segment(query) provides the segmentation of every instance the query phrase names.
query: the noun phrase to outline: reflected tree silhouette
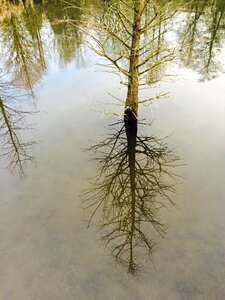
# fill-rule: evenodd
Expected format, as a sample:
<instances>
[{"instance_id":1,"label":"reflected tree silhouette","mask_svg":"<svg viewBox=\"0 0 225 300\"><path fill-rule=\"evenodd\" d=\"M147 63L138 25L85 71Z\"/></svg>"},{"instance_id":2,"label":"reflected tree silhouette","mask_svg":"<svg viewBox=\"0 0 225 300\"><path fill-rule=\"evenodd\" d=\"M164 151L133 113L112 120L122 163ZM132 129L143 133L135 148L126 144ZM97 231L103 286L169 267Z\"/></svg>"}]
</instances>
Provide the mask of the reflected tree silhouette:
<instances>
[{"instance_id":1,"label":"reflected tree silhouette","mask_svg":"<svg viewBox=\"0 0 225 300\"><path fill-rule=\"evenodd\" d=\"M5 21L4 31L2 35L2 41L4 44L4 62L3 60L4 67L7 73L12 75L12 79L17 85L21 85L30 91L32 95L34 95L33 90L35 84L39 81L43 74L46 68L46 64L40 32L40 26L39 22L35 17L33 9L27 9L22 16L18 17L12 14L10 18Z\"/></svg>"},{"instance_id":2,"label":"reflected tree silhouette","mask_svg":"<svg viewBox=\"0 0 225 300\"><path fill-rule=\"evenodd\" d=\"M89 150L94 155L93 159L98 161L100 166L100 173L94 178L92 178L90 188L82 194L84 207L92 210L92 214L88 224L90 225L93 218L100 210L101 218L100 227L103 243L111 248L111 252L116 261L127 267L128 273L135 274L142 267L144 257L152 257L155 233L163 237L166 232L166 227L160 219L159 214L160 209L174 203L171 198L171 193L175 192L176 176L172 170L178 165L179 159L172 150L168 147L167 143L154 136L149 136L138 134L138 126L144 126L135 119L125 119L124 121L111 126L111 132L107 138L101 142L92 146ZM148 225L151 225L153 232Z\"/></svg>"},{"instance_id":3,"label":"reflected tree silhouette","mask_svg":"<svg viewBox=\"0 0 225 300\"><path fill-rule=\"evenodd\" d=\"M194 1L189 8L189 12L184 22L184 26L181 26L179 37L180 35L181 53L181 58L185 66L197 70L201 75L201 80L209 80L215 78L222 69L221 62L216 58L224 40L225 16L225 2L221 0L217 0L215 1Z\"/></svg>"},{"instance_id":4,"label":"reflected tree silhouette","mask_svg":"<svg viewBox=\"0 0 225 300\"><path fill-rule=\"evenodd\" d=\"M164 70L165 64L174 59L174 50L166 41L165 34L167 30L167 21L174 15L169 9L170 3L161 8L155 2L140 0L126 2L122 1L107 3L100 16L94 16L94 27L96 31L87 35L92 39L88 46L96 53L109 61L108 69L119 74L127 87L127 96L124 108L124 119L120 128L116 130L112 127L113 132L107 139L96 145L92 146L90 150L95 153L100 164L100 173L92 182L92 186L83 196L85 207L94 209L89 224L97 212L101 211L102 219L100 223L100 230L102 234L102 240L109 246L116 261L124 265L133 276L142 267L142 258L146 255L151 258L154 244L154 234L165 236L165 225L160 221L159 209L173 203L170 195L174 190L176 183L176 175L171 171L176 165L178 157L168 148L167 144L153 136L143 136L138 133L138 109L139 103L148 103L155 98L139 100L139 92L141 87L150 86L160 82L165 74ZM155 232L149 231L148 224L152 226Z\"/></svg>"},{"instance_id":5,"label":"reflected tree silhouette","mask_svg":"<svg viewBox=\"0 0 225 300\"><path fill-rule=\"evenodd\" d=\"M63 1L29 1L2 1L6 3L12 2L17 6L22 6L21 10L13 10L4 20L0 19L0 27L6 30L2 42L7 46L7 69L14 73L16 80L23 80L24 86L31 88L44 70L46 66L46 61L43 48L43 37L41 33L43 18L47 18L54 33L54 42L55 50L59 58L60 65L63 67L77 57L84 63L85 58L82 57L82 45L87 44L102 57L107 59L109 64L104 63L104 67L110 71L116 71L120 74L122 82L128 86L129 93L133 90L129 86L129 80L136 82L138 77L139 86L146 85L152 87L157 81L156 74L161 79L167 74L165 62L169 62L175 56L180 58L184 65L198 71L202 80L212 79L217 76L222 67L217 55L224 41L224 30L225 26L224 9L225 5L223 0L204 0L198 1L194 0L150 1L146 0L124 1L75 1L71 0ZM174 30L173 22L175 14L180 19L178 32L180 48L180 52L175 52L174 45L171 44L171 36L166 39L166 34ZM134 97L129 94L126 101L126 107L130 105L129 101ZM33 70L30 61L33 53L34 54ZM135 41L139 43L139 47L131 44ZM54 56L54 50L50 49L50 55ZM132 74L133 70L138 70L137 74ZM22 2L29 4L24 6ZM131 62L131 57L135 58ZM22 72L22 76L17 75Z\"/></svg>"},{"instance_id":6,"label":"reflected tree silhouette","mask_svg":"<svg viewBox=\"0 0 225 300\"><path fill-rule=\"evenodd\" d=\"M81 10L76 8L72 10L68 8L68 4L62 1L56 4L51 2L45 6L44 10L47 17L51 25L51 27L54 33L54 47L59 56L59 63L62 68L72 61L75 57L81 60L82 58L80 49L83 41L82 33L72 24L76 23L80 23L82 18L83 14Z\"/></svg>"},{"instance_id":7,"label":"reflected tree silhouette","mask_svg":"<svg viewBox=\"0 0 225 300\"><path fill-rule=\"evenodd\" d=\"M127 88L127 96L124 105L124 113L128 118L132 113L137 119L138 111L138 104L141 102L150 102L155 98L159 98L159 95L145 99L139 99L139 92L140 88L152 86L157 83L165 76L165 64L174 59L174 49L172 45L168 43L164 37L167 29L167 21L173 16L174 11L170 10L171 3L170 2L162 6L155 2L144 0L122 1L110 1L104 2L103 8L96 12L86 9L85 11L89 16L89 22L81 24L75 24L73 25L86 35L86 44L99 56L103 59L102 65L110 72L117 73L120 77L122 82ZM71 4L71 8L75 10L78 6ZM82 6L78 7L83 10Z\"/></svg>"},{"instance_id":8,"label":"reflected tree silhouette","mask_svg":"<svg viewBox=\"0 0 225 300\"><path fill-rule=\"evenodd\" d=\"M31 129L31 125L26 122L26 118L34 112L22 110L20 106L25 97L25 91L19 87L12 84L13 83L6 81L1 75L0 80L0 144L1 146L0 157L6 158L8 162L8 168L12 171L19 170L20 175L23 176L26 174L24 168L27 163L33 161L33 157L31 154L32 147L35 143L35 141L27 140L26 139L23 132L28 129Z\"/></svg>"}]
</instances>

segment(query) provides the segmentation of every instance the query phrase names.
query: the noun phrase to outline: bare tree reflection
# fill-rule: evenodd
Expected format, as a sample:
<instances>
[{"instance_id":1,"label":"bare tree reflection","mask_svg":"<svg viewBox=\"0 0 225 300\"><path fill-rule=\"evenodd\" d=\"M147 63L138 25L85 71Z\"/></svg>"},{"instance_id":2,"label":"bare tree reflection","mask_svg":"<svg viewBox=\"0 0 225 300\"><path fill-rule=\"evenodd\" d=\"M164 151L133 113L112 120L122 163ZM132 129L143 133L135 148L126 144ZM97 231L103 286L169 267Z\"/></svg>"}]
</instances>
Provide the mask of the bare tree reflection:
<instances>
[{"instance_id":1,"label":"bare tree reflection","mask_svg":"<svg viewBox=\"0 0 225 300\"><path fill-rule=\"evenodd\" d=\"M30 153L32 146L35 142L28 140L23 136L23 132L30 127L26 121L26 117L33 113L28 111L22 110L20 107L20 103L24 98L25 95L23 90L17 86L13 86L10 82L5 81L1 76L0 78L0 142L1 150L0 155L8 160L8 168L13 171L18 169L21 175L25 175L24 167L28 161L33 161L33 157Z\"/></svg>"},{"instance_id":2,"label":"bare tree reflection","mask_svg":"<svg viewBox=\"0 0 225 300\"><path fill-rule=\"evenodd\" d=\"M104 243L111 248L114 259L126 267L129 273L134 274L141 268L144 254L151 258L154 244L154 240L155 232L162 237L165 233L165 225L160 221L159 214L160 208L164 207L168 204L173 204L170 194L174 189L176 182L176 177L173 173L173 169L176 165L178 158L163 140L158 139L154 136L146 136L138 134L138 124L136 119L126 118L124 122L119 129L114 128L119 124L114 124L111 128L111 133L107 138L98 144L93 146L89 149L94 155L94 159L99 161L100 167L100 172L98 176L92 180L91 188L83 194L85 207L93 210L89 223L89 226L95 214L101 210L101 216L100 229ZM154 232L151 231L147 224L151 224Z\"/></svg>"}]
</instances>

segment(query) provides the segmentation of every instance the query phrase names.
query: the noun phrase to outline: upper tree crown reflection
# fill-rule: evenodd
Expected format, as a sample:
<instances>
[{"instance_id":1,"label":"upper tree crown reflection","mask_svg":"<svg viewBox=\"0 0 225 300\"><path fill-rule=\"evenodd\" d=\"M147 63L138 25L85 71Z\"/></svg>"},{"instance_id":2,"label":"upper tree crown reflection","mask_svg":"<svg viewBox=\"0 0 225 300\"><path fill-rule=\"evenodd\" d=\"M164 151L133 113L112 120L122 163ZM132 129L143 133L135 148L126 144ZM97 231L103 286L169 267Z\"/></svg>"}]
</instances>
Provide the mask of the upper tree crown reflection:
<instances>
[{"instance_id":1,"label":"upper tree crown reflection","mask_svg":"<svg viewBox=\"0 0 225 300\"><path fill-rule=\"evenodd\" d=\"M93 158L99 162L99 174L94 178L92 178L90 188L84 192L83 197L84 207L91 209L92 213L89 223L89 226L95 214L100 211L101 215L100 226L100 230L103 242L109 247L115 260L123 265L127 268L128 273L134 274L140 269L143 264L144 258L152 256L155 233L163 237L166 231L166 227L160 219L159 213L161 208L173 203L171 196L176 184L176 175L172 172L179 158L175 154L168 146L166 142L152 135L148 136L139 133L139 127L147 126L151 129L150 125L139 123L136 118L131 119L125 117L124 122L117 123L110 126L110 133L106 139L95 145L90 148Z\"/></svg>"}]
</instances>

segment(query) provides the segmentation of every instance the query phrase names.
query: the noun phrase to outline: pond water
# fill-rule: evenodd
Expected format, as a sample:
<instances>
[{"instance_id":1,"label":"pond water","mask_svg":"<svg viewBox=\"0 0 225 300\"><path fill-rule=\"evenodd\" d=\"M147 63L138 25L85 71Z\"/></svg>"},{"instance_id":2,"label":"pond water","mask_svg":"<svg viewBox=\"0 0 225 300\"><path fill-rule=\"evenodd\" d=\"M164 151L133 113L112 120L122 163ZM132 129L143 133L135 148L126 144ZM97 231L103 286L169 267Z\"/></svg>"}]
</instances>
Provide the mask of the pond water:
<instances>
[{"instance_id":1,"label":"pond water","mask_svg":"<svg viewBox=\"0 0 225 300\"><path fill-rule=\"evenodd\" d=\"M154 219L151 223L144 213L136 214L137 229L142 228L142 219L146 216L142 237L151 239L150 256L146 255L145 247L127 248L117 262L112 255L118 244L116 237L112 244L101 238L110 233L103 223L109 220L111 227L115 219L125 232L133 229L121 211L129 211L129 190L133 186L127 180L125 168L116 173L116 169L124 157L128 165L133 151L126 144L126 132L118 133L122 126L123 106L114 97L125 100L127 88L120 84L121 78L110 72L103 72L105 62L85 44L91 38L78 28L82 22L90 23L89 10L94 14L102 13L106 1L80 1L83 9L67 8L68 4L56 1L43 4L38 3L30 10L13 13L5 19L0 19L0 47L1 51L0 96L2 102L0 120L1 153L0 186L0 299L16 300L41 299L137 299L170 300L225 299L225 191L224 187L225 169L225 109L224 88L225 76L223 71L225 30L224 1L198 1L179 7L176 1L170 11L178 10L177 15L167 19L161 30L168 28L162 42L173 40L173 45L176 49L176 57L158 72L170 74L169 78L157 79L157 83L141 92L143 96L151 97L155 94L169 92L169 97L153 100L149 106L140 105L138 131L135 138L141 161L149 162L139 168L136 164L136 196L144 206L146 194L151 200L144 211ZM105 204L105 211L97 210L88 228L94 207L85 208L86 190L96 203L107 197L107 192L111 188L105 180L114 177L118 180L112 193L113 205ZM91 183L90 178L97 175L106 160L108 165L101 178ZM147 155L146 143L150 140L151 155ZM161 170L165 171L167 179L161 182ZM131 265L131 252L135 258L135 264ZM115 134L107 145L109 134ZM116 153L113 145L118 138ZM84 151L91 146L93 151ZM132 273L134 265L138 270ZM163 195L168 190L168 198ZM157 232L161 230L163 237Z\"/></svg>"}]
</instances>

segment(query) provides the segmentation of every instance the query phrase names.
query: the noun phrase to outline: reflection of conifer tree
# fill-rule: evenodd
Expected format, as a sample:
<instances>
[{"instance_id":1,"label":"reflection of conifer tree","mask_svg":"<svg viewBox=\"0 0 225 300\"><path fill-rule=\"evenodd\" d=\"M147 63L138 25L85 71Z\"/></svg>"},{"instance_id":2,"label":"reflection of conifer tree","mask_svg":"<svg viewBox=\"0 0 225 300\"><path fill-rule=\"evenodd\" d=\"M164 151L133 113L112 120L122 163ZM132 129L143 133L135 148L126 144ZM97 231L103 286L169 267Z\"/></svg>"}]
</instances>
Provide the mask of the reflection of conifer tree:
<instances>
[{"instance_id":1,"label":"reflection of conifer tree","mask_svg":"<svg viewBox=\"0 0 225 300\"><path fill-rule=\"evenodd\" d=\"M165 234L165 227L159 218L159 210L167 204L172 202L169 193L174 191L175 177L171 172L177 158L164 142L153 136L150 137L137 134L138 125L136 119L130 120L126 119L124 124L119 130L113 131L107 139L96 145L91 148L100 164L100 173L92 183L91 188L84 193L84 202L85 206L94 209L90 221L99 209L102 215L100 225L103 240L107 246L111 246L112 253L116 261L126 266L129 273L134 274L141 267L142 263L141 257L146 254L151 257L154 241L153 237L157 233L162 236ZM148 226L150 223L154 231L152 232ZM112 130L116 130L113 126Z\"/></svg>"},{"instance_id":2,"label":"reflection of conifer tree","mask_svg":"<svg viewBox=\"0 0 225 300\"><path fill-rule=\"evenodd\" d=\"M11 170L19 169L21 175L25 175L24 169L24 165L29 161L34 160L30 153L31 148L34 143L33 141L25 141L25 137L22 137L24 130L30 128L26 122L26 117L33 112L24 111L19 108L21 102L24 98L24 91L8 82L4 81L1 77L0 86L0 138L1 148L0 155L5 158L9 161L8 168Z\"/></svg>"},{"instance_id":3,"label":"reflection of conifer tree","mask_svg":"<svg viewBox=\"0 0 225 300\"><path fill-rule=\"evenodd\" d=\"M160 81L155 74L160 75L160 80L163 76L162 67L167 62L173 60L173 49L163 38L166 20L174 14L169 10L170 2L161 7L158 3L146 0L135 0L126 2L122 1L106 1L104 8L96 13L89 11L90 20L86 26L78 26L81 32L85 32L88 37L86 42L98 55L108 60L109 64L104 66L109 68L109 72L116 72L121 77L122 81L127 87L127 95L125 103L125 115L131 111L137 116L138 112L138 104L140 103L139 94L139 88L141 85L148 86ZM150 99L144 99L145 103L152 100L152 96ZM157 31L156 28L163 29Z\"/></svg>"},{"instance_id":4,"label":"reflection of conifer tree","mask_svg":"<svg viewBox=\"0 0 225 300\"><path fill-rule=\"evenodd\" d=\"M164 37L168 16L172 17L172 13L168 13L168 4L161 10L157 4L144 0L136 0L128 2L120 1L107 3L104 10L97 16L92 17L94 21L93 26L96 30L87 35L93 39L90 46L96 53L110 62L109 69L120 74L127 86L127 95L124 112L124 125L108 138L90 149L100 154L98 158L101 164L100 174L89 190L84 195L84 203L93 209L91 220L99 209L102 213L102 219L100 227L102 234L102 238L106 245L111 245L112 253L116 260L126 266L129 273L134 274L142 264L140 257L146 253L151 257L154 241L154 233L165 234L165 226L160 222L158 212L160 208L172 202L168 193L174 191L175 181L170 169L177 159L164 143L153 137L142 136L138 134L138 123L137 119L139 102L151 102L152 98L139 101L139 90L141 85L152 85L159 82L163 76L163 68L165 63L173 59L173 51L165 41ZM150 233L147 224L151 224L155 231Z\"/></svg>"}]
</instances>

